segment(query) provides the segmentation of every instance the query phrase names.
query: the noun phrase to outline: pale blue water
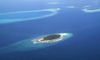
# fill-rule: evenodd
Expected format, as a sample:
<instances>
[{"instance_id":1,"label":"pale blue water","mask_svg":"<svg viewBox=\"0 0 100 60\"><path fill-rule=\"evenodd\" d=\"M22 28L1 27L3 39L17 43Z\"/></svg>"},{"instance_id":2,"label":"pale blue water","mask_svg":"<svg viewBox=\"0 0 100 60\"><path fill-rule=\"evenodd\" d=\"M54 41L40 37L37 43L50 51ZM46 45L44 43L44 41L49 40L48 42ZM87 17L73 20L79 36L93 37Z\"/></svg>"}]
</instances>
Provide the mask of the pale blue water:
<instances>
[{"instance_id":1,"label":"pale blue water","mask_svg":"<svg viewBox=\"0 0 100 60\"><path fill-rule=\"evenodd\" d=\"M88 13L86 13L80 9L84 8L82 7L88 5L89 5L93 8L97 7L98 9L99 7L99 2L98 0L94 1L84 1L83 3L80 1L76 1L76 2L72 0L70 1L66 1L66 0L61 2L60 0L59 1L55 0L56 1L61 3L62 4L50 5L50 2L53 2L49 0L44 0L42 1L38 0L34 1L30 0L16 1L17 0L11 1L13 0L6 0L8 1L2 0L4 1L0 1L0 12L2 13L18 11L25 11L36 10L47 9L58 8L62 9L58 11L57 14L54 15L49 17L44 18L40 18L36 20L30 20L18 22L10 23L0 24L0 47L8 46L9 45L13 43L27 39L33 38L42 35L56 33L60 33L64 32L73 33L73 37L70 38L61 43L57 44L53 46L47 47L42 49L29 51L23 52L15 52L13 53L0 55L0 60L100 60L100 24L100 12ZM27 16L22 14L21 16L19 15L13 17L12 15L11 18L17 18L19 17L24 18L32 16L29 12L28 14L30 14ZM73 5L77 7L75 8L67 8L64 6L71 6ZM4 16L0 16L0 21L1 19L2 18L9 18L10 15L6 17ZM62 3L64 2L70 2L68 3ZM48 3L49 1L49 5Z\"/></svg>"}]
</instances>

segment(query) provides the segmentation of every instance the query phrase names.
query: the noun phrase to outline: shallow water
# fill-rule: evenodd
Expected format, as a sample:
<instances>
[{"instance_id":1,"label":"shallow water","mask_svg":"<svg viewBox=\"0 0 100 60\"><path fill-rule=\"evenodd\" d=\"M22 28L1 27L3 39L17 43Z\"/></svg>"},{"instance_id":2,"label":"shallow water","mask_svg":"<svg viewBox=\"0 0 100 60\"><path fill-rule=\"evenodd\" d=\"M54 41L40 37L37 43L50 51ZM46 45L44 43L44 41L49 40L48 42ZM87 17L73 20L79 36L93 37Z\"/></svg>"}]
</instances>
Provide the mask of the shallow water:
<instances>
[{"instance_id":1,"label":"shallow water","mask_svg":"<svg viewBox=\"0 0 100 60\"><path fill-rule=\"evenodd\" d=\"M38 10L24 11L19 11L13 12L1 13L0 16L0 24L8 23L17 22L30 20L34 20L44 18L55 15L56 13L57 15L57 10L58 12L57 8L55 9L48 9L44 10L46 9L42 10Z\"/></svg>"}]
</instances>

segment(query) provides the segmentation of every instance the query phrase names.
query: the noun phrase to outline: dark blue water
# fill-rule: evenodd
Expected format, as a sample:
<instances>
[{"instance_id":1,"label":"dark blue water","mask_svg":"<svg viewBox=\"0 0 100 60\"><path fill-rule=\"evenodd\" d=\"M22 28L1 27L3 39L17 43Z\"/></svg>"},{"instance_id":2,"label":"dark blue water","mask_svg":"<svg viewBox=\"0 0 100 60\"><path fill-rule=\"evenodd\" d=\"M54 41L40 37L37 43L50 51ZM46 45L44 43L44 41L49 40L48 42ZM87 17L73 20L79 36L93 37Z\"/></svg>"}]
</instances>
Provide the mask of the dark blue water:
<instances>
[{"instance_id":1,"label":"dark blue water","mask_svg":"<svg viewBox=\"0 0 100 60\"><path fill-rule=\"evenodd\" d=\"M4 24L0 24L0 47L7 46L11 44L22 40L29 39L29 38L52 33L60 33L64 32L73 33L74 35L72 38L68 39L61 43L54 46L52 46L45 48L37 50L24 52L16 52L4 55L0 55L0 60L100 60L100 27L100 12L96 13L86 13L77 8L76 9L72 9L62 8L56 15L46 18L36 20L32 21L28 21L13 23ZM34 8L33 9L32 6L30 8L28 7L19 8L15 7L11 9L6 10L2 8L1 11L1 12L10 11L23 10L40 9L46 9L53 6L46 7L48 6L42 7L38 7L38 8L34 6ZM8 7L6 8L10 8L12 7Z\"/></svg>"}]
</instances>

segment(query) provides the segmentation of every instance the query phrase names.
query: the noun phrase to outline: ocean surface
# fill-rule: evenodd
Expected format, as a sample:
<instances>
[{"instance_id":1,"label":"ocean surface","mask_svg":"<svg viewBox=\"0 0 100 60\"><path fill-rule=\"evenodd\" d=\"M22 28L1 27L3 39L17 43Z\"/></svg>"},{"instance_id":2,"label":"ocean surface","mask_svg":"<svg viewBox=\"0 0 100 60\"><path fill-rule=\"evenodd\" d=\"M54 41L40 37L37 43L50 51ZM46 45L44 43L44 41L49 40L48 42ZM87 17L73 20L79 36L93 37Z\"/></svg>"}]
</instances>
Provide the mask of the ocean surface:
<instances>
[{"instance_id":1,"label":"ocean surface","mask_svg":"<svg viewBox=\"0 0 100 60\"><path fill-rule=\"evenodd\" d=\"M73 35L71 38L67 39L62 42L55 45L39 49L36 50L26 51L13 52L8 54L0 54L0 60L100 60L100 11L96 12L91 12L93 13L83 11L82 9L89 8L93 8L91 9L97 8L98 10L100 5L99 3L100 1L96 0L95 1L87 0L86 1L84 0L75 1L73 0L69 1L65 0L61 1L62 0L35 0L20 0L22 1L16 0L1 0L0 3L0 22L3 22L2 21L2 19L8 19L7 21L11 21L9 20L11 19L15 22L5 23L0 24L0 48L11 45L12 44L17 42L26 40L28 39L37 37L43 35L57 33L72 33ZM18 15L13 16L13 15L9 17L9 14L5 16L8 16L6 17L2 15L3 13L25 11L30 11L37 10L41 11L46 9L53 9L53 13L51 10L49 11L45 11L45 14L44 11L35 15L34 13L30 13L24 14L22 13ZM30 18L30 15L32 18L32 14L34 17L38 17L40 18L32 19L26 19L27 17ZM22 21L14 21L15 20L18 19L21 18L20 20L24 20ZM12 18L14 18L14 20L13 19ZM6 20L4 21L6 22ZM0 52L2 52L1 50Z\"/></svg>"}]
</instances>

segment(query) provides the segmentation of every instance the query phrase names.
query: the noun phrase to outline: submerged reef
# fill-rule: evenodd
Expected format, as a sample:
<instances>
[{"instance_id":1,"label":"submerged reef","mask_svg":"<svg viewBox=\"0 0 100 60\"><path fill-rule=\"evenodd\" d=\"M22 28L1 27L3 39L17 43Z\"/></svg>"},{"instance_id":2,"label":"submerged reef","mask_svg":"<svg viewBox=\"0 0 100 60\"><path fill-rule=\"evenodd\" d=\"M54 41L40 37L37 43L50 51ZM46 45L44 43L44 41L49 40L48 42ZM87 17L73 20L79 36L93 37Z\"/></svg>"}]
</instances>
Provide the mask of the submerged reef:
<instances>
[{"instance_id":1,"label":"submerged reef","mask_svg":"<svg viewBox=\"0 0 100 60\"><path fill-rule=\"evenodd\" d=\"M4 13L0 13L0 24L9 23L18 22L25 21L34 20L42 18L44 18L55 15L55 13L56 15L59 9L60 11L60 8L57 8L53 9L49 9L37 10L23 11L9 12Z\"/></svg>"},{"instance_id":2,"label":"submerged reef","mask_svg":"<svg viewBox=\"0 0 100 60\"><path fill-rule=\"evenodd\" d=\"M39 49L51 46L61 42L71 37L72 37L72 33L55 33L57 34L52 34L36 37L38 38L33 38L25 40L20 41L16 43L10 45L6 47L0 48L0 54L11 53L11 52L22 51L27 51Z\"/></svg>"}]
</instances>

